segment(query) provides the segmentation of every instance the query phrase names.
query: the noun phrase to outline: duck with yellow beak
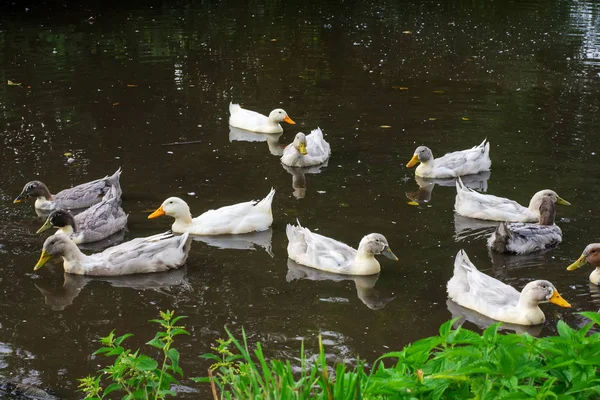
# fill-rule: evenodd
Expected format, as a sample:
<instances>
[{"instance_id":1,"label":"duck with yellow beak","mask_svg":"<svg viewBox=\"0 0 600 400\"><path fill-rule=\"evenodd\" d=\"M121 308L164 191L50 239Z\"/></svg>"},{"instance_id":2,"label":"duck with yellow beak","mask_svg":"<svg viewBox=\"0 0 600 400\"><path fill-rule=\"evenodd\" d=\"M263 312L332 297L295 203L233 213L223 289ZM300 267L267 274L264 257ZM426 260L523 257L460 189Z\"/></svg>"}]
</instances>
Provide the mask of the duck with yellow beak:
<instances>
[{"instance_id":1,"label":"duck with yellow beak","mask_svg":"<svg viewBox=\"0 0 600 400\"><path fill-rule=\"evenodd\" d=\"M461 306L474 310L488 317L499 321L522 325L537 325L545 322L545 316L538 304L549 302L564 307L572 307L569 303L562 298L552 283L545 280L536 280L528 283L521 292L510 286L492 277L481 272L472 264L464 250L460 250L455 259L453 277L447 282L447 290L449 298Z\"/></svg>"},{"instance_id":2,"label":"duck with yellow beak","mask_svg":"<svg viewBox=\"0 0 600 400\"><path fill-rule=\"evenodd\" d=\"M183 265L187 257L191 241L188 232L180 236L175 236L171 233L164 233L144 238L138 238L107 249L100 253L96 253L88 256L81 252L71 238L65 235L53 235L47 238L44 243L42 253L34 269L34 272L46 264L52 257L62 257L65 272L78 275L109 276L125 275L143 273L162 272L177 268Z\"/></svg>"},{"instance_id":3,"label":"duck with yellow beak","mask_svg":"<svg viewBox=\"0 0 600 400\"><path fill-rule=\"evenodd\" d=\"M329 157L331 153L331 149L329 143L325 141L321 129L317 128L308 135L300 132L296 135L294 141L285 148L281 160L282 164L291 167L306 167L315 166L324 163Z\"/></svg>"},{"instance_id":4,"label":"duck with yellow beak","mask_svg":"<svg viewBox=\"0 0 600 400\"><path fill-rule=\"evenodd\" d=\"M470 149L449 153L439 158L434 158L431 150L425 146L420 146L416 149L412 158L406 165L408 169L420 162L421 164L415 169L415 175L425 178L451 178L468 175L490 170L491 162L489 155L490 145L486 138L481 144Z\"/></svg>"},{"instance_id":5,"label":"duck with yellow beak","mask_svg":"<svg viewBox=\"0 0 600 400\"><path fill-rule=\"evenodd\" d=\"M567 270L572 271L577 269L581 267L587 263L591 264L595 268L592 272L589 277L590 282L600 286L600 243L592 243L587 246L584 250L581 256L573 263L567 267Z\"/></svg>"}]
</instances>

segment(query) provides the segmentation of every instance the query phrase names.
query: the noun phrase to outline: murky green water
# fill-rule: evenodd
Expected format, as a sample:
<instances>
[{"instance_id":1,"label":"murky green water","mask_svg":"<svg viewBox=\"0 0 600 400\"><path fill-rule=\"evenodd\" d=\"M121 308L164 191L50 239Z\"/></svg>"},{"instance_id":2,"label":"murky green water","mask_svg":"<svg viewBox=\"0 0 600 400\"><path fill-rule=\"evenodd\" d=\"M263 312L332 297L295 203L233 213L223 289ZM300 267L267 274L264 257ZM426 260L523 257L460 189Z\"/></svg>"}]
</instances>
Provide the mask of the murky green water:
<instances>
[{"instance_id":1,"label":"murky green water","mask_svg":"<svg viewBox=\"0 0 600 400\"><path fill-rule=\"evenodd\" d=\"M0 40L3 81L0 87L0 200L0 301L0 375L54 389L63 398L75 398L76 379L96 370L104 361L91 357L97 338L113 329L136 333L131 345L141 345L153 335L148 320L167 308L187 316L191 335L179 343L187 376L204 376L208 363L198 357L224 335L224 325L237 332L244 326L252 341L262 340L269 356L296 357L302 338L312 352L321 331L332 359L351 361L358 356L371 361L384 352L436 332L440 323L450 318L445 291L456 252L463 247L480 269L520 288L532 278L550 279L573 306L569 311L550 305L542 306L548 318L539 334L552 334L558 318L576 326L584 322L574 312L600 308L600 290L587 282L588 270L568 273L565 269L597 235L600 153L597 137L600 115L600 6L590 1L496 2L287 2L177 2L98 5L94 2L25 7L21 5L4 6L0 15ZM278 189L273 206L275 222L270 233L244 239L256 242L255 250L218 248L197 240L184 269L165 276L145 276L117 280L65 277L59 264L32 273L44 239L34 233L42 222L29 204L11 204L27 180L40 179L54 191L113 172L122 165L123 208L130 213L128 239L168 230L170 219L147 221L146 216L170 195L185 198L195 215L207 209L266 196L271 186ZM479 230L455 233L454 200L455 188L436 185L431 193L420 193L421 206L409 206L406 193L418 190L412 171L404 167L417 145L426 144L437 155L479 144L486 136L491 142L492 171L488 180L475 185L526 204L535 191L550 187L574 205L557 209L565 241L554 251L528 257L489 257ZM355 246L365 233L383 232L400 262L383 259L380 277L339 280L287 263L285 226L298 218L306 226ZM299 131L307 132L321 126L334 151L327 167L294 177L283 168L275 155ZM250 142L229 132L227 121L230 100L264 113L282 106L298 124L285 126L282 137ZM216 245L249 247L249 241ZM73 153L75 162L67 163L66 152ZM181 398L199 398L196 392Z\"/></svg>"}]
</instances>

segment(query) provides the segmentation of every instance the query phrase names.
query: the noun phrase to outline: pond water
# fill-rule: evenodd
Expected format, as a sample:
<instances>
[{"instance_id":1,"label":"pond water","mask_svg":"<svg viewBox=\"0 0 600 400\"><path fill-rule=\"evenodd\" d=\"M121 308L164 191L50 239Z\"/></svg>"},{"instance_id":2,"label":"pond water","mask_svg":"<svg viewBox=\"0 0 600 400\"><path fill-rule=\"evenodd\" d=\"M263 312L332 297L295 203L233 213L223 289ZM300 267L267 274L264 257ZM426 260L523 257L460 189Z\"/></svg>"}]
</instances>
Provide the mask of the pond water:
<instances>
[{"instance_id":1,"label":"pond water","mask_svg":"<svg viewBox=\"0 0 600 400\"><path fill-rule=\"evenodd\" d=\"M155 332L148 321L167 308L185 316L190 335L178 343L186 376L204 376L209 363L199 357L225 335L224 326L239 334L243 326L252 342L262 341L269 356L295 358L304 339L309 352L316 352L318 333L322 333L330 359L352 362L359 356L371 362L385 352L437 332L439 324L453 317L444 293L457 251L463 247L479 269L521 289L531 279L543 278L552 281L573 309L542 305L548 320L535 334L553 334L559 318L576 327L586 322L575 312L600 309L600 289L588 283L589 268L570 273L565 270L589 242L597 242L600 148L597 138L600 115L600 5L591 1L404 1L367 1L332 2L152 1L111 3L61 2L43 5L3 5L0 20L1 64L4 82L0 87L0 281L0 375L52 389L64 399L76 398L77 378L95 372L106 361L91 356L99 337L113 330L135 333L131 346L142 346ZM145 219L169 195L184 198L195 216L208 209L266 196L272 186L278 190L272 207L275 221L270 231L244 238L194 242L185 268L170 274L116 279L91 279L64 275L58 261L33 273L45 235L34 234L44 221L35 214L32 202L12 204L27 180L40 179L54 192L113 172L122 166L123 208L130 214L126 239L169 230L171 219ZM564 242L553 251L521 258L489 256L481 228L453 215L454 186L418 187L413 170L404 167L418 145L428 145L436 155L477 145L486 137L491 142L492 174L473 183L477 188L527 204L533 192L550 187L573 205L557 209L557 221L564 233ZM383 259L379 277L348 279L317 274L287 260L285 225L296 222L356 247L363 235L374 231L385 235L400 262ZM307 132L320 126L333 149L329 165L294 175L282 167L276 154L300 131ZM228 130L228 104L232 101L263 113L282 106L298 125L285 125L281 137L249 137ZM208 395L206 389L183 379L182 384L201 392L181 393L184 400Z\"/></svg>"}]
</instances>

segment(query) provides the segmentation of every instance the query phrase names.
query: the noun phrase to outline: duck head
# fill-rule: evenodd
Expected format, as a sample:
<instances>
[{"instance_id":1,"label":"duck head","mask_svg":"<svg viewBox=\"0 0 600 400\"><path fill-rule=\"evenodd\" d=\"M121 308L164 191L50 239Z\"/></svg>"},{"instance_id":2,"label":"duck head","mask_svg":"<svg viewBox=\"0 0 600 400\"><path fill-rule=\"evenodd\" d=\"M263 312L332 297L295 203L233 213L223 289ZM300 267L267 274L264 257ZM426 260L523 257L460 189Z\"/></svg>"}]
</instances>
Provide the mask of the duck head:
<instances>
[{"instance_id":1,"label":"duck head","mask_svg":"<svg viewBox=\"0 0 600 400\"><path fill-rule=\"evenodd\" d=\"M367 253L375 255L382 254L386 257L394 261L398 261L398 259L391 250L388 243L386 238L381 234L373 233L363 237L359 245L359 250L363 250Z\"/></svg>"},{"instance_id":2,"label":"duck head","mask_svg":"<svg viewBox=\"0 0 600 400\"><path fill-rule=\"evenodd\" d=\"M63 235L52 235L47 238L44 243L42 252L40 257L37 263L34 267L34 271L38 270L49 261L53 257L63 256L68 253L73 251L73 250L77 251L77 247L75 243L67 236Z\"/></svg>"},{"instance_id":3,"label":"duck head","mask_svg":"<svg viewBox=\"0 0 600 400\"><path fill-rule=\"evenodd\" d=\"M562 307L568 308L572 306L565 300L562 297L551 282L544 280L537 280L527 284L521 292L521 298L529 303L536 304L551 302Z\"/></svg>"},{"instance_id":4,"label":"duck head","mask_svg":"<svg viewBox=\"0 0 600 400\"><path fill-rule=\"evenodd\" d=\"M282 122L286 122L290 124L296 124L288 115L285 111L285 110L279 108L272 111L271 111L268 118L272 121L277 123Z\"/></svg>"},{"instance_id":5,"label":"duck head","mask_svg":"<svg viewBox=\"0 0 600 400\"><path fill-rule=\"evenodd\" d=\"M304 133L300 132L298 133L297 133L293 142L293 146L297 149L300 154L305 155L307 154L307 148L306 150L307 144L306 137Z\"/></svg>"},{"instance_id":6,"label":"duck head","mask_svg":"<svg viewBox=\"0 0 600 400\"><path fill-rule=\"evenodd\" d=\"M19 203L28 197L38 198L43 197L47 200L51 200L52 198L50 192L45 184L40 181L29 181L24 187L21 193L14 199L13 203Z\"/></svg>"},{"instance_id":7,"label":"duck head","mask_svg":"<svg viewBox=\"0 0 600 400\"><path fill-rule=\"evenodd\" d=\"M416 148L416 149L412 158L406 165L407 168L410 168L416 165L418 162L425 163L433 159L433 155L431 151L428 147L424 146L420 146Z\"/></svg>"},{"instance_id":8,"label":"duck head","mask_svg":"<svg viewBox=\"0 0 600 400\"><path fill-rule=\"evenodd\" d=\"M67 211L58 209L50 213L42 227L38 229L37 234L43 232L52 227L59 228L64 228L69 227L72 232L76 232L76 224L73 216Z\"/></svg>"},{"instance_id":9,"label":"duck head","mask_svg":"<svg viewBox=\"0 0 600 400\"><path fill-rule=\"evenodd\" d=\"M149 219L153 219L162 216L167 215L172 217L176 219L183 218L191 218L191 213L189 207L185 201L180 198L176 197L170 197L164 201L160 207L147 217Z\"/></svg>"},{"instance_id":10,"label":"duck head","mask_svg":"<svg viewBox=\"0 0 600 400\"><path fill-rule=\"evenodd\" d=\"M556 204L563 205L571 205L571 203L563 199L555 192L552 190L546 189L538 192L532 197L529 205L529 209L533 211L534 210L539 210L541 205L544 198L548 198Z\"/></svg>"},{"instance_id":11,"label":"duck head","mask_svg":"<svg viewBox=\"0 0 600 400\"><path fill-rule=\"evenodd\" d=\"M567 267L567 270L571 271L579 268L589 262L593 267L600 267L600 243L593 243L586 246L581 256L573 263Z\"/></svg>"}]
</instances>

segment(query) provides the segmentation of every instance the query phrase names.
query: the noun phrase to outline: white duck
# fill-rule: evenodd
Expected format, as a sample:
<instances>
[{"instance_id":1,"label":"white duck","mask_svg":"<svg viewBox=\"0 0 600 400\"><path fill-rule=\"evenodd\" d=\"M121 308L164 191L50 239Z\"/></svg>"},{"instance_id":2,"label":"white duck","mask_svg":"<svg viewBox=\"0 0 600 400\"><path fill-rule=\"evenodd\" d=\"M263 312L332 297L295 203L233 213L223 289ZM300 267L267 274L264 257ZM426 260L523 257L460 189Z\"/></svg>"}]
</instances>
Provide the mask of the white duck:
<instances>
[{"instance_id":1,"label":"white duck","mask_svg":"<svg viewBox=\"0 0 600 400\"><path fill-rule=\"evenodd\" d=\"M421 164L415 169L415 175L426 178L449 178L472 174L490 170L491 162L489 155L490 145L486 138L481 144L470 149L448 153L439 158L435 158L429 148L425 146L421 146L417 147L412 158L405 166L409 168L420 162Z\"/></svg>"},{"instance_id":2,"label":"white duck","mask_svg":"<svg viewBox=\"0 0 600 400\"><path fill-rule=\"evenodd\" d=\"M257 112L241 108L239 104L230 103L229 108L230 114L229 125L238 128L254 132L267 133L278 133L283 132L280 122L284 121L290 124L295 124L295 123L284 110L279 108L272 110L268 117Z\"/></svg>"},{"instance_id":3,"label":"white duck","mask_svg":"<svg viewBox=\"0 0 600 400\"><path fill-rule=\"evenodd\" d=\"M121 167L111 176L109 176L66 189L54 195L52 195L46 185L39 181L32 181L27 183L24 187L22 191L13 202L18 203L28 197L32 197L36 198L35 207L37 209L49 211L59 208L64 209L79 209L86 208L101 201L103 197L113 185L119 185L119 181L121 172ZM118 194L120 197L120 185Z\"/></svg>"},{"instance_id":4,"label":"white duck","mask_svg":"<svg viewBox=\"0 0 600 400\"><path fill-rule=\"evenodd\" d=\"M276 189L271 189L270 193L260 201L255 200L207 211L196 218L192 218L189 207L185 201L177 197L171 197L164 201L160 207L147 218L151 219L166 215L176 218L171 228L173 232L179 233L187 231L194 235L206 235L239 234L266 230L271 226L273 219L271 206Z\"/></svg>"},{"instance_id":5,"label":"white duck","mask_svg":"<svg viewBox=\"0 0 600 400\"><path fill-rule=\"evenodd\" d=\"M89 256L82 253L74 242L67 235L52 235L46 239L40 258L33 270L39 270L50 258L61 256L63 260L63 265L65 272L80 275L110 276L167 271L178 268L185 263L190 246L191 240L188 240L189 234L185 233L181 236L174 236L170 233L164 233L144 238L138 238L107 249L100 253L93 254Z\"/></svg>"},{"instance_id":6,"label":"white duck","mask_svg":"<svg viewBox=\"0 0 600 400\"><path fill-rule=\"evenodd\" d=\"M301 132L297 133L293 142L286 147L280 161L285 165L292 167L309 167L321 164L327 160L331 153L330 145L324 139L321 129L317 128L307 135Z\"/></svg>"},{"instance_id":7,"label":"white duck","mask_svg":"<svg viewBox=\"0 0 600 400\"><path fill-rule=\"evenodd\" d=\"M555 223L555 202L549 197L543 197L540 207L540 217L538 223L508 222L501 222L498 226L495 231L488 239L487 245L489 249L503 253L507 253L526 254L554 247L562 241L562 231Z\"/></svg>"},{"instance_id":8,"label":"white duck","mask_svg":"<svg viewBox=\"0 0 600 400\"><path fill-rule=\"evenodd\" d=\"M571 271L579 268L587 263L588 263L595 267L589 277L590 282L597 285L600 285L600 243L592 243L587 246L584 250L582 255L573 263L566 269Z\"/></svg>"},{"instance_id":9,"label":"white duck","mask_svg":"<svg viewBox=\"0 0 600 400\"><path fill-rule=\"evenodd\" d=\"M386 239L383 235L376 233L369 234L360 241L358 251L343 243L335 240L312 232L308 229L301 226L299 222L297 226L287 224L286 231L289 242L287 248L289 258L300 264L317 269L338 274L355 275L371 275L379 273L381 269L380 265L374 256L381 254L395 261L399 260L391 251Z\"/></svg>"},{"instance_id":10,"label":"white duck","mask_svg":"<svg viewBox=\"0 0 600 400\"><path fill-rule=\"evenodd\" d=\"M543 198L547 197L553 200L556 204L565 205L570 205L570 203L558 196L556 192L547 189L537 192L532 198L527 208L510 199L499 197L492 195L479 193L465 186L459 177L456 183L457 194L455 200L454 210L457 214L468 217L487 220L517 222L535 222L540 218L539 209Z\"/></svg>"},{"instance_id":11,"label":"white duck","mask_svg":"<svg viewBox=\"0 0 600 400\"><path fill-rule=\"evenodd\" d=\"M74 216L68 211L59 209L51 212L43 226L36 232L38 234L52 227L59 228L55 234L63 234L69 236L77 244L93 242L99 241L110 236L126 227L128 217L120 206L120 198L119 194L120 190L114 185L105 196L102 201Z\"/></svg>"},{"instance_id":12,"label":"white duck","mask_svg":"<svg viewBox=\"0 0 600 400\"><path fill-rule=\"evenodd\" d=\"M460 250L456 257L454 267L454 274L447 284L447 291L450 299L462 306L476 311L495 320L522 325L536 325L545 322L545 316L538 304L550 302L563 307L572 307L569 303L563 299L552 284L545 280L538 280L528 283L521 292L479 271L470 261L464 250Z\"/></svg>"}]
</instances>

